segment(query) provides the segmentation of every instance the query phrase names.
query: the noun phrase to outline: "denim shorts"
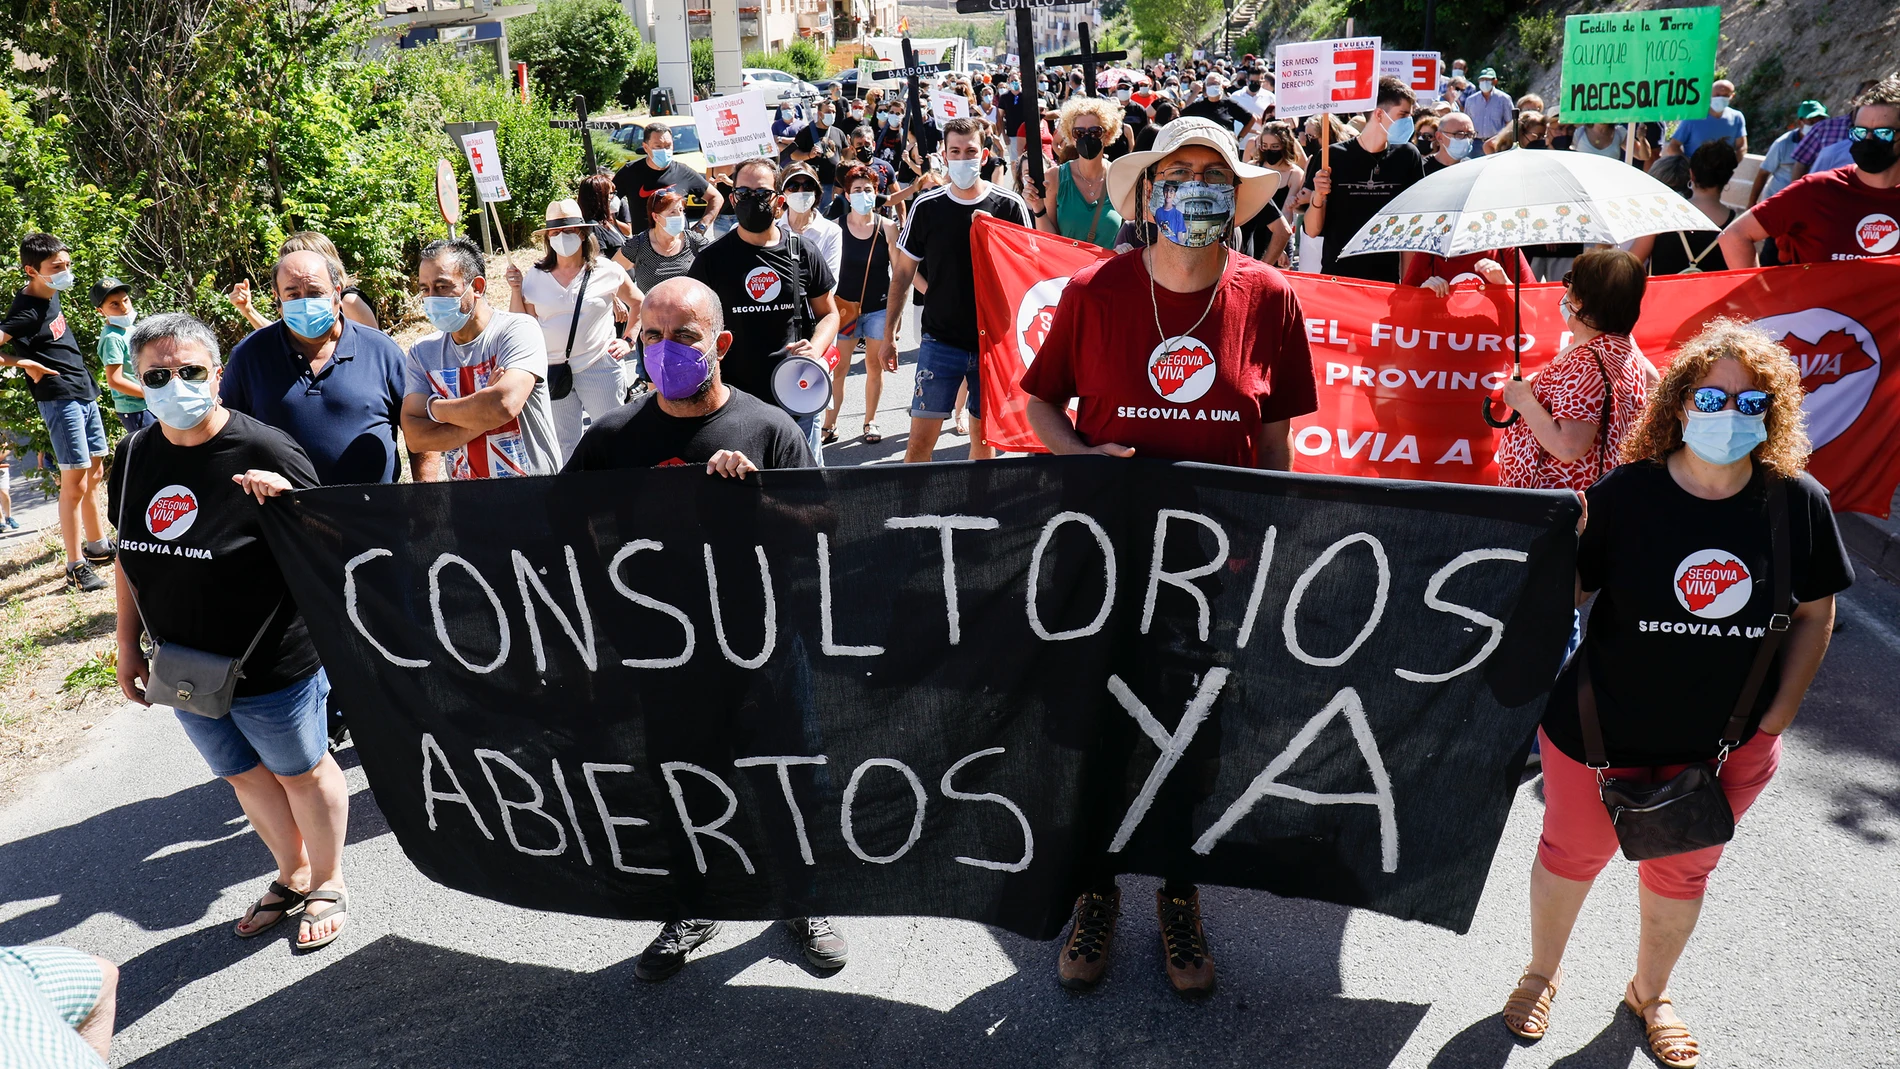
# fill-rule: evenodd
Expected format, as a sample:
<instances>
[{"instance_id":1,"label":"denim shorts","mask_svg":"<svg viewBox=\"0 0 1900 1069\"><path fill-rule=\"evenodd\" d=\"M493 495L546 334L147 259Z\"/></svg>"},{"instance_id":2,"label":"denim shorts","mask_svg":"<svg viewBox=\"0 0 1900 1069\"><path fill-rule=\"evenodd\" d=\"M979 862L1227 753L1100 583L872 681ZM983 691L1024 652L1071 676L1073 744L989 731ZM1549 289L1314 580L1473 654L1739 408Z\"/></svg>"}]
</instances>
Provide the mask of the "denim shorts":
<instances>
[{"instance_id":1,"label":"denim shorts","mask_svg":"<svg viewBox=\"0 0 1900 1069\"><path fill-rule=\"evenodd\" d=\"M89 468L95 458L102 458L109 453L102 415L96 401L62 401L38 402L38 407L47 428L58 467L62 470L83 470Z\"/></svg>"},{"instance_id":2,"label":"denim shorts","mask_svg":"<svg viewBox=\"0 0 1900 1069\"><path fill-rule=\"evenodd\" d=\"M969 386L967 409L970 418L980 419L979 357L976 352L959 349L937 341L926 332L919 347L915 376L915 390L909 414L915 418L948 419L954 410L959 386L966 380Z\"/></svg>"},{"instance_id":3,"label":"denim shorts","mask_svg":"<svg viewBox=\"0 0 1900 1069\"><path fill-rule=\"evenodd\" d=\"M855 342L859 340L876 341L883 341L888 309L880 309L860 315L849 328L839 333L838 337L840 341Z\"/></svg>"},{"instance_id":4,"label":"denim shorts","mask_svg":"<svg viewBox=\"0 0 1900 1069\"><path fill-rule=\"evenodd\" d=\"M242 774L261 764L277 776L292 777L314 770L328 749L326 700L331 687L322 668L312 675L276 692L235 699L229 716L215 720L178 710L174 712L192 743L217 777L224 778Z\"/></svg>"}]
</instances>

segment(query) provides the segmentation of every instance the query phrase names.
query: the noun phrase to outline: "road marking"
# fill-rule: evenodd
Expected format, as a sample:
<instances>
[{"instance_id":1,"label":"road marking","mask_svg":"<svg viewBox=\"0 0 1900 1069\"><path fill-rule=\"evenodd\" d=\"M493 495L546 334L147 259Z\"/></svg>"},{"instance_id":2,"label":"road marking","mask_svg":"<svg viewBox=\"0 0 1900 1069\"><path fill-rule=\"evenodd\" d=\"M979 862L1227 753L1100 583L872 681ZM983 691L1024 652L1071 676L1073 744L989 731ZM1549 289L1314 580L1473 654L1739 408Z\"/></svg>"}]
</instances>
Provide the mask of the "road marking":
<instances>
[{"instance_id":1,"label":"road marking","mask_svg":"<svg viewBox=\"0 0 1900 1069\"><path fill-rule=\"evenodd\" d=\"M1890 626L1854 601L1848 599L1845 595L1836 596L1836 604L1839 610L1851 620L1858 627L1863 627L1871 632L1893 651L1900 652L1900 633L1896 633Z\"/></svg>"}]
</instances>

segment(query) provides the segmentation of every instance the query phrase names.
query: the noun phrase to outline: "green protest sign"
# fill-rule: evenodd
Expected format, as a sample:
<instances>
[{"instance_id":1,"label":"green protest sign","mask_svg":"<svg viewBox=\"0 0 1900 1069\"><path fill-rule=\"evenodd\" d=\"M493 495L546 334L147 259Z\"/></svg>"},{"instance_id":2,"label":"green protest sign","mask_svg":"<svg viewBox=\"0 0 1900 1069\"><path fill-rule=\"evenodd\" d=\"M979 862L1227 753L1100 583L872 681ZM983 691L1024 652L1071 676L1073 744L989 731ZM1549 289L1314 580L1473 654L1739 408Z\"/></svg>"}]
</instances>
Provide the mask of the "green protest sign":
<instances>
[{"instance_id":1,"label":"green protest sign","mask_svg":"<svg viewBox=\"0 0 1900 1069\"><path fill-rule=\"evenodd\" d=\"M1720 8L1706 7L1567 16L1565 26L1560 113L1566 123L1654 121L1700 117L1707 111L1720 35Z\"/></svg>"}]
</instances>

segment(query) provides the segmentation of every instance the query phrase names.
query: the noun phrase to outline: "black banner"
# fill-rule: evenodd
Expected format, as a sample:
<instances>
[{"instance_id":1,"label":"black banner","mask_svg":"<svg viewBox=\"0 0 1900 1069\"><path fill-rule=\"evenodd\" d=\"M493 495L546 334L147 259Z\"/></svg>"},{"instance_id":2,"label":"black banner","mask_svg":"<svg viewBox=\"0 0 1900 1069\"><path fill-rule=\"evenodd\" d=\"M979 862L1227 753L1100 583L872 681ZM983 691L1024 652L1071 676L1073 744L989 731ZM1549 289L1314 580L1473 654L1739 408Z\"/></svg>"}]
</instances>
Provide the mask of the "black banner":
<instances>
[{"instance_id":1,"label":"black banner","mask_svg":"<svg viewBox=\"0 0 1900 1069\"><path fill-rule=\"evenodd\" d=\"M405 852L426 875L453 888L531 908L628 919L929 915L975 919L1044 939L1059 931L1078 887L1107 871L1145 872L1329 900L1464 931L1469 925L1570 625L1577 501L1573 494L1276 474L1136 460L1035 458L987 463L767 472L736 482L678 468L455 484L332 487L301 492L265 510L269 537L316 638L379 803Z\"/></svg>"}]
</instances>

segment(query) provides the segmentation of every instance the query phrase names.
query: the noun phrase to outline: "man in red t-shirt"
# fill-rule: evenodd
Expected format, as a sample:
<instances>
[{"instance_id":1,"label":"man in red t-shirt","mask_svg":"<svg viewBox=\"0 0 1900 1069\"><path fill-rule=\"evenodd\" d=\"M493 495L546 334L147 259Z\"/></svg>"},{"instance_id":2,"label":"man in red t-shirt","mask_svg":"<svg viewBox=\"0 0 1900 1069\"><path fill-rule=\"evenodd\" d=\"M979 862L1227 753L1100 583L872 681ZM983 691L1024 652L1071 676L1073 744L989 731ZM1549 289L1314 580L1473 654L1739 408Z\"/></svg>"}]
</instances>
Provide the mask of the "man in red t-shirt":
<instances>
[{"instance_id":1,"label":"man in red t-shirt","mask_svg":"<svg viewBox=\"0 0 1900 1069\"><path fill-rule=\"evenodd\" d=\"M1729 223L1719 240L1728 269L1757 266L1755 243L1774 238L1785 263L1817 263L1900 254L1900 76L1889 76L1860 95L1849 134L1853 165L1806 175Z\"/></svg>"},{"instance_id":2,"label":"man in red t-shirt","mask_svg":"<svg viewBox=\"0 0 1900 1069\"><path fill-rule=\"evenodd\" d=\"M1223 239L1270 203L1279 175L1241 162L1232 132L1207 119L1183 117L1162 128L1151 151L1130 153L1111 164L1106 191L1124 219L1155 222L1161 238L1149 247L1098 262L1073 276L1064 291L1043 346L1022 379L1030 422L1044 445L1057 454L1094 453L1286 470L1290 465L1289 419L1317 409L1311 359L1297 298L1278 270L1226 248ZM1212 989L1215 977L1193 885L1170 878L1156 895L1169 979L1177 990L1195 995ZM1087 990L1104 976L1120 898L1113 876L1100 876L1077 901L1071 933L1059 953L1058 976L1064 986ZM1082 400L1073 426L1065 410L1075 396Z\"/></svg>"}]
</instances>

